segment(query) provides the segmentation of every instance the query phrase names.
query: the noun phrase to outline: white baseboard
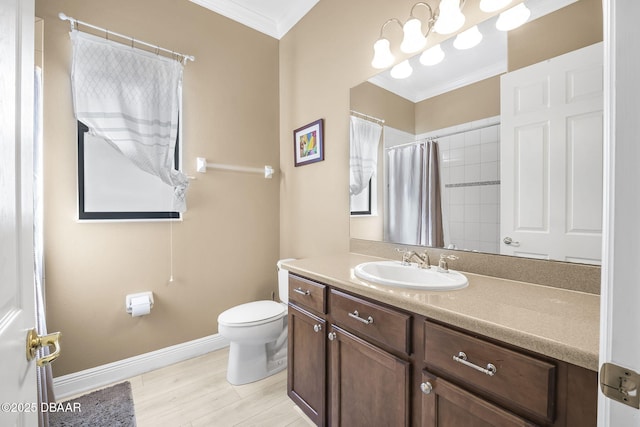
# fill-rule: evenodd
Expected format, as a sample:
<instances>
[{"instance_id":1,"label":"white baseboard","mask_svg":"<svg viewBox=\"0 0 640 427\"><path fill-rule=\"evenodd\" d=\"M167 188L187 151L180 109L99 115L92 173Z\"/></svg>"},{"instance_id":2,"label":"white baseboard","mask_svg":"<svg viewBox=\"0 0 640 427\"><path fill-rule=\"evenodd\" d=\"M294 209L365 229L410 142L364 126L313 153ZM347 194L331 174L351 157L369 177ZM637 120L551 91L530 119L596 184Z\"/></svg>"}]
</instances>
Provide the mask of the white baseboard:
<instances>
[{"instance_id":1,"label":"white baseboard","mask_svg":"<svg viewBox=\"0 0 640 427\"><path fill-rule=\"evenodd\" d=\"M205 337L136 356L93 368L54 378L54 390L56 399L60 400L70 396L78 394L123 380L160 368L214 351L229 346L229 341L218 334Z\"/></svg>"}]
</instances>

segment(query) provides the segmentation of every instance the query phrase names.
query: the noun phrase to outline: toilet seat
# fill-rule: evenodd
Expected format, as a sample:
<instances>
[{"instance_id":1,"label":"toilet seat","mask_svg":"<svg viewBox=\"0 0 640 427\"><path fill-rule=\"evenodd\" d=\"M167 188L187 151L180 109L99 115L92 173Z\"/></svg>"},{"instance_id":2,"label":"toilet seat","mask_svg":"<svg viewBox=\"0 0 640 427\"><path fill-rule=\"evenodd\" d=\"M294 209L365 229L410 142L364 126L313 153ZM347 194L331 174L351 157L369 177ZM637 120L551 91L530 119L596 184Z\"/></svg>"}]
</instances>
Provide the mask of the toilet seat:
<instances>
[{"instance_id":1,"label":"toilet seat","mask_svg":"<svg viewBox=\"0 0 640 427\"><path fill-rule=\"evenodd\" d=\"M218 318L218 324L233 327L244 327L258 325L279 319L286 315L286 305L270 300L264 300L262 301L256 301L243 304L233 307L221 313Z\"/></svg>"}]
</instances>

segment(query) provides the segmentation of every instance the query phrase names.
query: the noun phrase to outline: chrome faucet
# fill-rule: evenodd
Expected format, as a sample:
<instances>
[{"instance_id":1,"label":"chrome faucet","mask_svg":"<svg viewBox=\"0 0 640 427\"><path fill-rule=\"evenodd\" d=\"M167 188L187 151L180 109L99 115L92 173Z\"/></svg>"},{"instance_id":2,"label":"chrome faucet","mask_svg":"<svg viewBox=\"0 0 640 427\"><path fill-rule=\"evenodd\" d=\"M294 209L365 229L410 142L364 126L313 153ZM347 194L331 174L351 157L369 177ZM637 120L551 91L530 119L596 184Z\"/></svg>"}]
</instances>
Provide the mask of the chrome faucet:
<instances>
[{"instance_id":1,"label":"chrome faucet","mask_svg":"<svg viewBox=\"0 0 640 427\"><path fill-rule=\"evenodd\" d=\"M425 269L430 268L430 260L427 251L425 251L421 254L413 251L402 250L398 248L397 251L402 253L402 265L410 265L412 259L416 257L417 261L418 267Z\"/></svg>"},{"instance_id":2,"label":"chrome faucet","mask_svg":"<svg viewBox=\"0 0 640 427\"><path fill-rule=\"evenodd\" d=\"M437 271L443 273L447 273L449 272L447 259L448 260L455 260L459 259L459 257L454 255L451 255L441 254L438 266Z\"/></svg>"}]
</instances>

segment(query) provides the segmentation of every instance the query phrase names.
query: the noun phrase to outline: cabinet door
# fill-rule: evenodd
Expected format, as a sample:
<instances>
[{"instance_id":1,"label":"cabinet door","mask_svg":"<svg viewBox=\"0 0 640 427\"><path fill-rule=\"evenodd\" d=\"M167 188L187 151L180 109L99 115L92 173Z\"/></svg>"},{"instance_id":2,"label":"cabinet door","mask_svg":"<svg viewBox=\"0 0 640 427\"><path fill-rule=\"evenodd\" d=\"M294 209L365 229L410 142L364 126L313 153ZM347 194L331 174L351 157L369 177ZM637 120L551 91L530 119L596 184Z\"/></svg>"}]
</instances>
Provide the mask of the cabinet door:
<instances>
[{"instance_id":1,"label":"cabinet door","mask_svg":"<svg viewBox=\"0 0 640 427\"><path fill-rule=\"evenodd\" d=\"M335 426L408 426L410 421L409 402L410 364L331 324L329 332L330 409L330 425Z\"/></svg>"},{"instance_id":2,"label":"cabinet door","mask_svg":"<svg viewBox=\"0 0 640 427\"><path fill-rule=\"evenodd\" d=\"M527 427L536 425L496 406L442 379L423 371L421 388L422 394L422 427L458 427L462 426L473 427Z\"/></svg>"},{"instance_id":3,"label":"cabinet door","mask_svg":"<svg viewBox=\"0 0 640 427\"><path fill-rule=\"evenodd\" d=\"M287 391L288 395L316 425L321 426L325 425L326 386L326 365L325 361L326 341L325 320L290 305L288 315L288 380Z\"/></svg>"}]
</instances>

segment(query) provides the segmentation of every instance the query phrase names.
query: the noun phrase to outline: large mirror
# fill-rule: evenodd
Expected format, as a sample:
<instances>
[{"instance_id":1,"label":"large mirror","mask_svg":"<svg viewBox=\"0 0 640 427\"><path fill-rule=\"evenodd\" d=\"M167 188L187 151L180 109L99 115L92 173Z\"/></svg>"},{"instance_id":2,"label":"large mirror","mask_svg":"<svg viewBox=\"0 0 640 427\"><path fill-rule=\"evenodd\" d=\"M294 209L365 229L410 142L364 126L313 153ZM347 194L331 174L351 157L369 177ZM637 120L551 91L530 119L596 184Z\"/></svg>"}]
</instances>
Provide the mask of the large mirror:
<instances>
[{"instance_id":1,"label":"large mirror","mask_svg":"<svg viewBox=\"0 0 640 427\"><path fill-rule=\"evenodd\" d=\"M533 13L530 20L520 28L506 33L495 30L496 16L478 24L484 38L476 48L456 51L452 38L441 43L446 56L444 61L432 67L421 66L418 56L409 60L414 70L410 77L402 80L392 78L388 69L350 90L352 152L351 157L351 211L350 230L351 238L592 264L600 264L602 209L602 0L524 0ZM377 165L369 182L353 187L354 161L362 154L353 152L354 122L378 123L382 130L376 156ZM582 105L576 111L574 103Z\"/></svg>"}]
</instances>

